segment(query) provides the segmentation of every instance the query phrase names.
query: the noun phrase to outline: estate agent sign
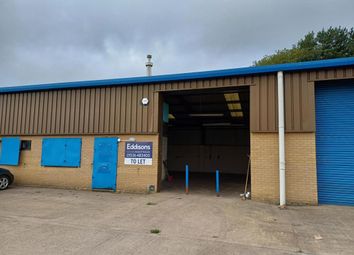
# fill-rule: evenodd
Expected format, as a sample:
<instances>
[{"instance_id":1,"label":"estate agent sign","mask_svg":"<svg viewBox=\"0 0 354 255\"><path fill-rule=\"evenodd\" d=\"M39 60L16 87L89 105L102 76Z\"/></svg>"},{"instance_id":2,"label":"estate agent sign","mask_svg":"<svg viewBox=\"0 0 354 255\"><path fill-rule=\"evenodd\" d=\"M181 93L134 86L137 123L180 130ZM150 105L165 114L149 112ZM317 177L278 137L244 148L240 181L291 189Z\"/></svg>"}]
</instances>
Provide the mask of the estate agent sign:
<instances>
[{"instance_id":1,"label":"estate agent sign","mask_svg":"<svg viewBox=\"0 0 354 255\"><path fill-rule=\"evenodd\" d=\"M152 165L152 142L126 142L125 145L125 157L124 164L129 165Z\"/></svg>"}]
</instances>

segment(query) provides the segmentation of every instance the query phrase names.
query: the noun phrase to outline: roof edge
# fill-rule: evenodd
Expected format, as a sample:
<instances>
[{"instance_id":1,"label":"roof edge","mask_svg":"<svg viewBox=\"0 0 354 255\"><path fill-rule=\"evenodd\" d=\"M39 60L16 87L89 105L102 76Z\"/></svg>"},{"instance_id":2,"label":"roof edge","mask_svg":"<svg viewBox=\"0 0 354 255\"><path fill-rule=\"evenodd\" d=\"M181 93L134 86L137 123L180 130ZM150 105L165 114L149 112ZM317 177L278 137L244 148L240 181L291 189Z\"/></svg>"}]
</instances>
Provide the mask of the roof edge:
<instances>
[{"instance_id":1,"label":"roof edge","mask_svg":"<svg viewBox=\"0 0 354 255\"><path fill-rule=\"evenodd\" d=\"M142 84L167 82L189 80L193 80L224 77L270 73L281 71L293 71L337 67L354 65L354 57L349 57L347 58L340 58L325 60L281 64L264 66L258 66L244 67L232 69L228 69L207 71L162 75L137 77L96 80L79 81L28 85L24 85L4 87L0 87L0 93L6 93L23 92L48 90L63 89L84 88L105 86L120 85Z\"/></svg>"}]
</instances>

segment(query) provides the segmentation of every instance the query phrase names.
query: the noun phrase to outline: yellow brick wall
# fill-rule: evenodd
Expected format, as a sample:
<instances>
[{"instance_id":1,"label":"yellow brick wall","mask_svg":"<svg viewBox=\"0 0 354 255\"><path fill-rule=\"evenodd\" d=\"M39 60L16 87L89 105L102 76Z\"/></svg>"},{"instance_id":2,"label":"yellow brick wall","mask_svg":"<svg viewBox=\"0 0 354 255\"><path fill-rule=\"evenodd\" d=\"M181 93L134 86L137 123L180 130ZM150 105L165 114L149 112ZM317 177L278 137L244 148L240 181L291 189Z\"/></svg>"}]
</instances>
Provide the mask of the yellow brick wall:
<instances>
[{"instance_id":1,"label":"yellow brick wall","mask_svg":"<svg viewBox=\"0 0 354 255\"><path fill-rule=\"evenodd\" d=\"M287 202L291 204L318 204L317 191L316 155L315 133L286 133L285 139L286 149L286 192ZM279 199L278 140L278 135L275 133L251 133L251 179L252 199L257 200L278 203Z\"/></svg>"},{"instance_id":2,"label":"yellow brick wall","mask_svg":"<svg viewBox=\"0 0 354 255\"><path fill-rule=\"evenodd\" d=\"M41 167L42 136L27 136L20 139L23 140L32 140L31 150L27 151L21 151L19 166L2 166L12 171L15 177L15 184L22 185L76 189L91 189L94 137L100 136L82 136L81 168L53 167ZM124 152L125 142L119 143L118 156L117 183L117 191L138 192L146 192L149 185L155 185L157 188L158 164L158 135L137 135L125 136L116 136L122 140L126 140L130 137L135 137L137 141L149 141L153 142L153 164L150 166L146 166L124 165ZM69 136L72 137L81 137L79 136Z\"/></svg>"},{"instance_id":3,"label":"yellow brick wall","mask_svg":"<svg viewBox=\"0 0 354 255\"><path fill-rule=\"evenodd\" d=\"M154 185L156 190L158 183L158 164L159 142L158 143L159 136L157 135L134 136L138 142L149 141L153 142L153 161L151 166L124 165L124 155L125 151L124 146L126 146L122 143L119 150L119 154L117 188L118 191L127 192L146 192L149 185ZM132 136L128 136L126 137L121 137L121 139L127 139Z\"/></svg>"}]
</instances>

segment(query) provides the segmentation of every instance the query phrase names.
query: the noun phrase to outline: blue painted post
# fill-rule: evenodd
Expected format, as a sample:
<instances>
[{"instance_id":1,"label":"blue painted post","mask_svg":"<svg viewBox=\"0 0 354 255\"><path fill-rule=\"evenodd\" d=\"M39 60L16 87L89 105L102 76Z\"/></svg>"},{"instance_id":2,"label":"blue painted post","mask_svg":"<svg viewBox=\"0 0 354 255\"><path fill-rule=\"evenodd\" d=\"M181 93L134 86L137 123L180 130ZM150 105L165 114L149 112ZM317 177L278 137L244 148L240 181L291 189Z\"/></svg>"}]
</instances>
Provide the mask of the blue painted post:
<instances>
[{"instance_id":1,"label":"blue painted post","mask_svg":"<svg viewBox=\"0 0 354 255\"><path fill-rule=\"evenodd\" d=\"M189 168L188 164L186 164L185 173L185 191L187 195L189 192Z\"/></svg>"},{"instance_id":2,"label":"blue painted post","mask_svg":"<svg viewBox=\"0 0 354 255\"><path fill-rule=\"evenodd\" d=\"M216 170L216 193L218 197L219 195L220 190L219 181L219 170Z\"/></svg>"}]
</instances>

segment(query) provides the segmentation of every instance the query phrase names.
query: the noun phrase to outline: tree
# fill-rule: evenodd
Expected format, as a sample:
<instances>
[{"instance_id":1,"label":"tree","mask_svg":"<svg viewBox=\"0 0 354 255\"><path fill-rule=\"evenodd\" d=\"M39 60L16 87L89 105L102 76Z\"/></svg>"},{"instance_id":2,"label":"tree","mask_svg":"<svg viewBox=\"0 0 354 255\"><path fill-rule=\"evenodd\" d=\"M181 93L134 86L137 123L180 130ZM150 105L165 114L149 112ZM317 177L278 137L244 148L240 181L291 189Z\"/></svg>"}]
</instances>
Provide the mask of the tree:
<instances>
[{"instance_id":1,"label":"tree","mask_svg":"<svg viewBox=\"0 0 354 255\"><path fill-rule=\"evenodd\" d=\"M256 66L285 63L327 59L354 56L354 28L349 29L340 27L329 27L327 30L323 29L316 33L312 31L308 33L294 45L289 49L285 48L277 51L273 54L264 56L262 59L254 62Z\"/></svg>"}]
</instances>

